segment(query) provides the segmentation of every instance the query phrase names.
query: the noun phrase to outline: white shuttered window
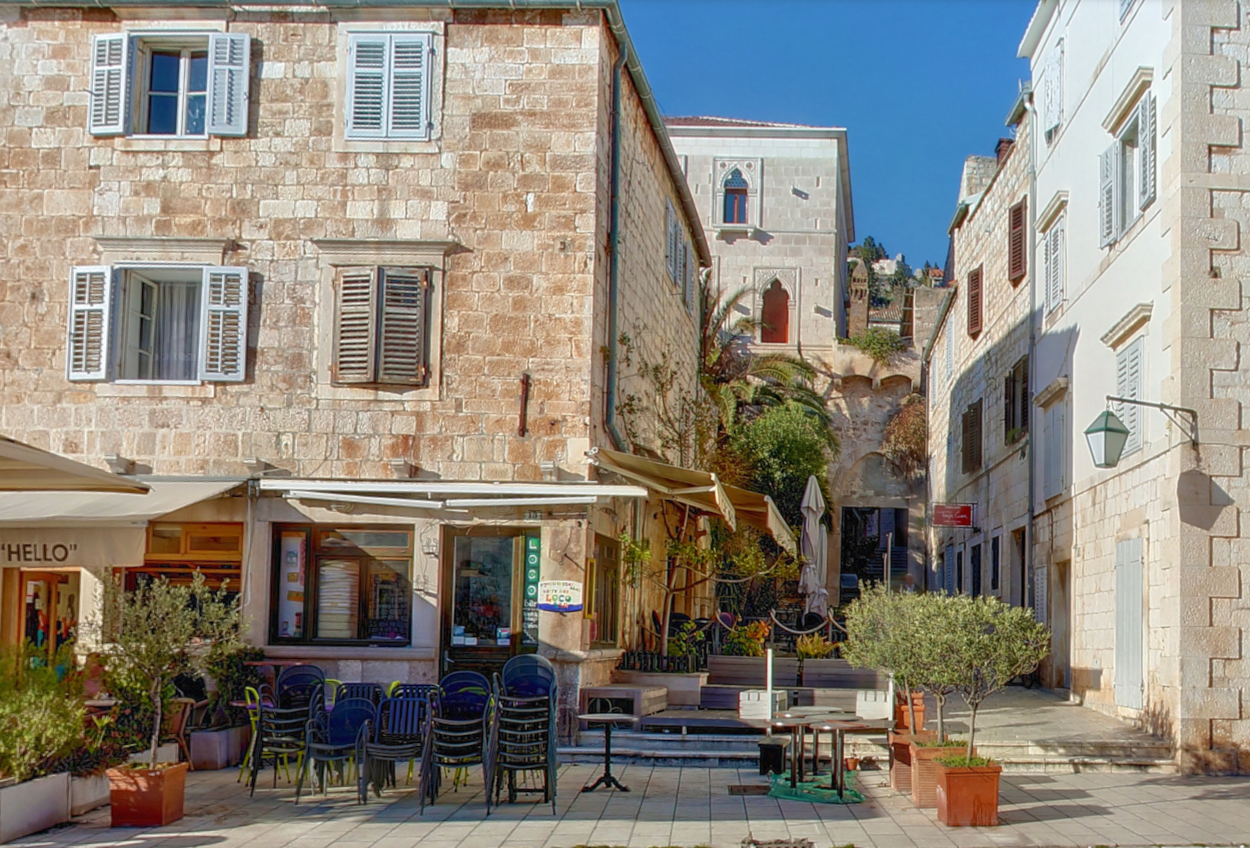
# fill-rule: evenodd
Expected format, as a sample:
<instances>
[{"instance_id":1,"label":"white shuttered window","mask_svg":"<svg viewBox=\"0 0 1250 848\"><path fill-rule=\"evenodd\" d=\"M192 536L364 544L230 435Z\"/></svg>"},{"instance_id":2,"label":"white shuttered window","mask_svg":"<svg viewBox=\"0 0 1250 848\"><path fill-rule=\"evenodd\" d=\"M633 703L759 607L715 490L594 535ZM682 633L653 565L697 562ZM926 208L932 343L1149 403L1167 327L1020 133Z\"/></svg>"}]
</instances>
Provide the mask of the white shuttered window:
<instances>
[{"instance_id":1,"label":"white shuttered window","mask_svg":"<svg viewBox=\"0 0 1250 848\"><path fill-rule=\"evenodd\" d=\"M184 266L83 266L72 269L67 351L67 377L74 381L120 381L168 383L244 381L246 374L249 282L246 267Z\"/></svg>"},{"instance_id":2,"label":"white shuttered window","mask_svg":"<svg viewBox=\"0 0 1250 848\"><path fill-rule=\"evenodd\" d=\"M1054 403L1044 411L1044 450L1043 497L1047 499L1057 496L1062 492L1065 485L1066 457L1065 414L1065 404L1062 400Z\"/></svg>"},{"instance_id":3,"label":"white shuttered window","mask_svg":"<svg viewBox=\"0 0 1250 848\"><path fill-rule=\"evenodd\" d=\"M346 118L346 138L353 139L427 140L430 136L429 88L433 38L430 33L398 33L357 33L349 36L348 83Z\"/></svg>"},{"instance_id":4,"label":"white shuttered window","mask_svg":"<svg viewBox=\"0 0 1250 848\"><path fill-rule=\"evenodd\" d=\"M190 137L247 135L250 88L250 36L243 33L195 32L173 35L114 33L95 36L91 53L89 131L95 135L142 135Z\"/></svg>"},{"instance_id":5,"label":"white shuttered window","mask_svg":"<svg viewBox=\"0 0 1250 848\"><path fill-rule=\"evenodd\" d=\"M1119 350L1116 357L1117 385L1117 395L1124 398L1141 399L1143 395L1144 337L1140 337ZM1123 450L1123 455L1129 455L1142 447L1144 420L1142 414L1142 407L1134 404L1116 404L1115 413L1130 431Z\"/></svg>"},{"instance_id":6,"label":"white shuttered window","mask_svg":"<svg viewBox=\"0 0 1250 848\"><path fill-rule=\"evenodd\" d=\"M1047 315L1060 306L1064 298L1064 257L1065 235L1065 215L1061 214L1054 222L1049 230L1045 233L1043 241L1043 253L1046 308Z\"/></svg>"}]
</instances>

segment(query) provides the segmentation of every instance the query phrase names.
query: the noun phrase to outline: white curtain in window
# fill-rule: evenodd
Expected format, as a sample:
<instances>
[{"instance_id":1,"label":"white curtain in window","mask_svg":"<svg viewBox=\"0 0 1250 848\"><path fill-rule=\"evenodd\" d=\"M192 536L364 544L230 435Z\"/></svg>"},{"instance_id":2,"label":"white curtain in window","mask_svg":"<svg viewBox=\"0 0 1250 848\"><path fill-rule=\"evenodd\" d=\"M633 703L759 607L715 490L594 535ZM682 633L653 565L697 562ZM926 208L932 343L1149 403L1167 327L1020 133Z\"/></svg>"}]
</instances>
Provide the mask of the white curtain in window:
<instances>
[{"instance_id":1,"label":"white curtain in window","mask_svg":"<svg viewBox=\"0 0 1250 848\"><path fill-rule=\"evenodd\" d=\"M200 301L199 286L192 283L161 283L157 314L157 321L154 357L155 369L154 379L168 381L181 380L192 381L198 379L196 356L199 340L199 313Z\"/></svg>"}]
</instances>

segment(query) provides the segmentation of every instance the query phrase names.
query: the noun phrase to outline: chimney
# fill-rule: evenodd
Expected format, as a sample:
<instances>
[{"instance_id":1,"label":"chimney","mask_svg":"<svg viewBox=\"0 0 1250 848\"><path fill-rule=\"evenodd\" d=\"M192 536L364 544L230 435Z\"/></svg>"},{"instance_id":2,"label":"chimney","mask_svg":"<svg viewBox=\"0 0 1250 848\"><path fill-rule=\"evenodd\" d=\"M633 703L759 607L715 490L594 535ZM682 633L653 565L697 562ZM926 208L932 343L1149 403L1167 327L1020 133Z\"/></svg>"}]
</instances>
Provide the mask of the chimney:
<instances>
[{"instance_id":1,"label":"chimney","mask_svg":"<svg viewBox=\"0 0 1250 848\"><path fill-rule=\"evenodd\" d=\"M1008 138L1000 138L995 148L996 152L997 165L1001 165L1014 144L1014 139Z\"/></svg>"}]
</instances>

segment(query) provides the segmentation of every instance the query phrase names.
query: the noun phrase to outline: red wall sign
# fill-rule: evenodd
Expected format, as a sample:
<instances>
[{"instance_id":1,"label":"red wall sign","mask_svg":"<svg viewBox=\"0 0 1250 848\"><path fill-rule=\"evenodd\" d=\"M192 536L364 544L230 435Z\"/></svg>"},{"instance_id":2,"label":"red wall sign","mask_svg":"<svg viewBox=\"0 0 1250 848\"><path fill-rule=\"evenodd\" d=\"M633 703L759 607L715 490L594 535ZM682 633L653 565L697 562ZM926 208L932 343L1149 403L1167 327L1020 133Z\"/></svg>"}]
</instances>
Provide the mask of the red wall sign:
<instances>
[{"instance_id":1,"label":"red wall sign","mask_svg":"<svg viewBox=\"0 0 1250 848\"><path fill-rule=\"evenodd\" d=\"M933 509L933 526L961 527L972 527L972 518L973 506L969 504L950 504L936 503Z\"/></svg>"}]
</instances>

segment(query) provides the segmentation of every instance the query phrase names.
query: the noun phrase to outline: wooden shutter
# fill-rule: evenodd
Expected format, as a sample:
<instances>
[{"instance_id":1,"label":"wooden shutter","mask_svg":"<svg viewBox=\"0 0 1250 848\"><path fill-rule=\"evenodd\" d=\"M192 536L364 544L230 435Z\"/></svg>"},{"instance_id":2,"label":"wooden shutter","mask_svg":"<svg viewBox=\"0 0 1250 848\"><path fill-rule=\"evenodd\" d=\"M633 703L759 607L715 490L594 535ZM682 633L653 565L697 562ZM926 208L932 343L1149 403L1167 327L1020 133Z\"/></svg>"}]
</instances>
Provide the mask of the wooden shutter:
<instances>
[{"instance_id":1,"label":"wooden shutter","mask_svg":"<svg viewBox=\"0 0 1250 848\"><path fill-rule=\"evenodd\" d=\"M953 327L949 323L945 327L945 382L949 385L953 376L953 360L954 356L953 333Z\"/></svg>"},{"instance_id":2,"label":"wooden shutter","mask_svg":"<svg viewBox=\"0 0 1250 848\"><path fill-rule=\"evenodd\" d=\"M200 380L241 382L246 377L246 355L249 276L246 268L232 267L209 267L204 269L202 291Z\"/></svg>"},{"instance_id":3,"label":"wooden shutter","mask_svg":"<svg viewBox=\"0 0 1250 848\"><path fill-rule=\"evenodd\" d=\"M208 111L207 130L210 135L227 136L243 136L247 133L250 74L250 38L247 34L231 33L215 33L210 36L208 80Z\"/></svg>"},{"instance_id":4,"label":"wooden shutter","mask_svg":"<svg viewBox=\"0 0 1250 848\"><path fill-rule=\"evenodd\" d=\"M390 73L387 111L387 134L389 138L422 139L428 137L427 105L428 101L428 74L427 69L431 38L428 33L395 33L390 35L389 69Z\"/></svg>"},{"instance_id":5,"label":"wooden shutter","mask_svg":"<svg viewBox=\"0 0 1250 848\"><path fill-rule=\"evenodd\" d=\"M1018 283L1027 274L1027 245L1026 241L1027 207L1027 198L1021 200L1010 208L1009 217L1008 257L1009 278L1012 283Z\"/></svg>"},{"instance_id":6,"label":"wooden shutter","mask_svg":"<svg viewBox=\"0 0 1250 848\"><path fill-rule=\"evenodd\" d=\"M1057 402L1046 410L1043 493L1044 498L1048 499L1056 496L1064 489L1064 432L1065 426L1064 403Z\"/></svg>"},{"instance_id":7,"label":"wooden shutter","mask_svg":"<svg viewBox=\"0 0 1250 848\"><path fill-rule=\"evenodd\" d=\"M389 40L386 35L358 35L349 36L347 124L346 138L384 138L387 130L386 119L386 98Z\"/></svg>"},{"instance_id":8,"label":"wooden shutter","mask_svg":"<svg viewBox=\"0 0 1250 848\"><path fill-rule=\"evenodd\" d=\"M1139 399L1142 394L1142 359L1144 339L1139 338L1118 352L1116 359L1117 375L1117 395L1124 398ZM1128 455L1142 446L1142 424L1141 407L1133 404L1116 404L1116 414L1130 431L1123 452Z\"/></svg>"},{"instance_id":9,"label":"wooden shutter","mask_svg":"<svg viewBox=\"0 0 1250 848\"><path fill-rule=\"evenodd\" d=\"M978 401L967 408L963 414L962 423L962 455L963 473L972 473L980 469L982 462L982 401Z\"/></svg>"},{"instance_id":10,"label":"wooden shutter","mask_svg":"<svg viewBox=\"0 0 1250 848\"><path fill-rule=\"evenodd\" d=\"M1017 366L1015 378L1018 393L1017 408L1017 413L1020 429L1028 430L1030 419L1030 408L1032 403L1029 382L1029 358L1026 354Z\"/></svg>"},{"instance_id":11,"label":"wooden shutter","mask_svg":"<svg viewBox=\"0 0 1250 848\"><path fill-rule=\"evenodd\" d=\"M129 110L130 40L125 33L97 35L93 38L92 52L89 130L93 135L118 135L126 133L126 121Z\"/></svg>"},{"instance_id":12,"label":"wooden shutter","mask_svg":"<svg viewBox=\"0 0 1250 848\"><path fill-rule=\"evenodd\" d=\"M1011 445L1011 431L1016 428L1016 405L1018 393L1015 369L1007 374L1004 383L1004 442Z\"/></svg>"},{"instance_id":13,"label":"wooden shutter","mask_svg":"<svg viewBox=\"0 0 1250 848\"><path fill-rule=\"evenodd\" d=\"M333 379L337 384L373 383L375 376L375 343L377 331L377 283L379 272L377 268L343 268L339 275L335 321Z\"/></svg>"},{"instance_id":14,"label":"wooden shutter","mask_svg":"<svg viewBox=\"0 0 1250 848\"><path fill-rule=\"evenodd\" d=\"M69 304L67 358L67 376L70 381L96 381L108 379L110 344L110 324L114 287L112 269L107 266L80 266L72 269Z\"/></svg>"},{"instance_id":15,"label":"wooden shutter","mask_svg":"<svg viewBox=\"0 0 1250 848\"><path fill-rule=\"evenodd\" d=\"M1147 91L1139 106L1139 119L1138 124L1141 196L1139 206L1143 211L1156 197L1156 154L1155 99L1151 93Z\"/></svg>"},{"instance_id":16,"label":"wooden shutter","mask_svg":"<svg viewBox=\"0 0 1250 848\"><path fill-rule=\"evenodd\" d=\"M1047 232L1044 240L1045 262L1045 278L1046 312L1052 311L1062 304L1064 294L1063 275L1064 255L1064 231L1065 225L1064 216L1060 215Z\"/></svg>"},{"instance_id":17,"label":"wooden shutter","mask_svg":"<svg viewBox=\"0 0 1250 848\"><path fill-rule=\"evenodd\" d=\"M685 256L685 274L684 278L685 300L687 309L693 316L695 312L696 300L696 289L695 282L697 266L696 261L696 255L691 244L687 242L684 246Z\"/></svg>"},{"instance_id":18,"label":"wooden shutter","mask_svg":"<svg viewBox=\"0 0 1250 848\"><path fill-rule=\"evenodd\" d=\"M967 331L969 335L974 336L980 333L982 329L982 269L979 267L968 273L967 320Z\"/></svg>"},{"instance_id":19,"label":"wooden shutter","mask_svg":"<svg viewBox=\"0 0 1250 848\"><path fill-rule=\"evenodd\" d=\"M380 275L381 296L377 359L379 383L390 385L421 385L425 383L427 370L425 357L428 272L423 269L399 268L383 268Z\"/></svg>"},{"instance_id":20,"label":"wooden shutter","mask_svg":"<svg viewBox=\"0 0 1250 848\"><path fill-rule=\"evenodd\" d=\"M1116 165L1119 142L1117 141L1101 154L1099 162L1100 232L1100 247L1105 247L1115 243L1117 235L1117 217L1116 207L1117 169Z\"/></svg>"},{"instance_id":21,"label":"wooden shutter","mask_svg":"<svg viewBox=\"0 0 1250 848\"><path fill-rule=\"evenodd\" d=\"M676 280L676 265L677 227L676 214L671 202L666 201L666 246L665 250L666 266L670 280Z\"/></svg>"},{"instance_id":22,"label":"wooden shutter","mask_svg":"<svg viewBox=\"0 0 1250 848\"><path fill-rule=\"evenodd\" d=\"M1114 691L1116 705L1139 710L1143 707L1144 669L1142 645L1144 633L1144 611L1142 538L1116 542L1115 579Z\"/></svg>"}]
</instances>

